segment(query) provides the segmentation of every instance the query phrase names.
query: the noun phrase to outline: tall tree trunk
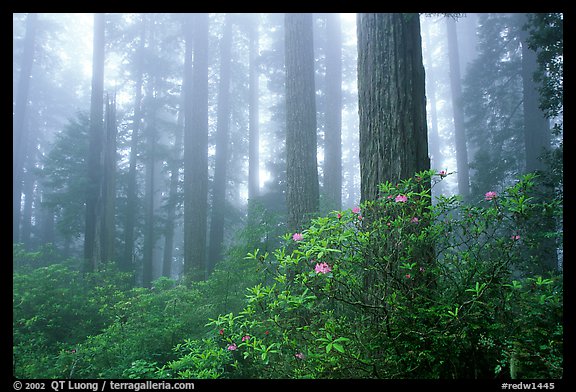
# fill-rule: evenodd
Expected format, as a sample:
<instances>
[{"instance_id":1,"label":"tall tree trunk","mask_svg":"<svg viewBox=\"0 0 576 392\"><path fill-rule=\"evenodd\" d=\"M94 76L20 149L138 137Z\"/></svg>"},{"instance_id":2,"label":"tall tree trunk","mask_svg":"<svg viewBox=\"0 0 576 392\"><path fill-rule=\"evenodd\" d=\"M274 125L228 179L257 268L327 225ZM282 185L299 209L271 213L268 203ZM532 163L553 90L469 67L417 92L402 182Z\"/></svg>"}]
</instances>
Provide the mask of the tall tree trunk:
<instances>
[{"instance_id":1,"label":"tall tree trunk","mask_svg":"<svg viewBox=\"0 0 576 392\"><path fill-rule=\"evenodd\" d=\"M447 17L446 20L448 44L450 75L450 84L451 88L456 153L458 186L459 194L466 200L470 194L470 185L468 155L466 141L463 106L462 103L462 92L460 70L460 63L458 47L458 39L456 29L456 22L453 18Z\"/></svg>"},{"instance_id":2,"label":"tall tree trunk","mask_svg":"<svg viewBox=\"0 0 576 392\"><path fill-rule=\"evenodd\" d=\"M24 146L27 140L27 128L25 125L26 113L28 102L29 89L32 72L32 68L34 61L34 52L37 21L37 13L28 13L26 23L26 32L24 40L24 49L22 59L14 109L13 126L13 242L19 242L20 232L20 219L23 173L25 150Z\"/></svg>"},{"instance_id":3,"label":"tall tree trunk","mask_svg":"<svg viewBox=\"0 0 576 392\"><path fill-rule=\"evenodd\" d=\"M207 271L208 274L212 272L216 263L221 259L222 254L222 246L224 235L224 222L226 203L225 203L227 175L229 134L230 120L230 78L231 58L232 24L229 14L226 14L223 36L220 49L221 53L220 58L220 74L216 138L216 150L213 186L213 196L210 231L210 236Z\"/></svg>"},{"instance_id":4,"label":"tall tree trunk","mask_svg":"<svg viewBox=\"0 0 576 392\"><path fill-rule=\"evenodd\" d=\"M145 287L151 287L153 276L155 249L155 218L157 166L156 161L156 146L158 142L157 131L157 111L158 107L157 94L157 84L158 76L152 72L147 83L146 94L148 104L145 109L146 117L146 126L145 130L146 138L145 173L144 218L144 230L142 284ZM153 46L154 40L153 36L154 30L150 29L149 41Z\"/></svg>"},{"instance_id":5,"label":"tall tree trunk","mask_svg":"<svg viewBox=\"0 0 576 392\"><path fill-rule=\"evenodd\" d=\"M134 104L134 112L132 124L132 128L127 191L126 217L124 233L124 252L119 266L121 271L127 272L134 270L135 263L133 262L134 254L134 239L136 220L136 208L138 204L137 187L137 166L140 124L142 117L142 111L141 107L142 101L143 69L142 71L144 50L146 38L146 16L142 15L140 36L140 40L136 52L136 66Z\"/></svg>"},{"instance_id":6,"label":"tall tree trunk","mask_svg":"<svg viewBox=\"0 0 576 392\"><path fill-rule=\"evenodd\" d=\"M192 52L192 27L194 27L193 35L194 45L194 62L193 69L188 65L185 70L185 84L184 88L185 100L184 160L185 187L184 192L184 263L185 273L193 280L201 280L205 278L206 268L206 247L208 168L207 148L208 144L208 46L209 19L208 14L203 13L192 16L186 24L186 62L189 63Z\"/></svg>"},{"instance_id":7,"label":"tall tree trunk","mask_svg":"<svg viewBox=\"0 0 576 392\"><path fill-rule=\"evenodd\" d=\"M357 14L358 47L358 80L360 139L361 202L376 201L379 196L378 184L389 181L394 184L413 177L415 173L429 169L424 68L423 64L419 14ZM396 266L400 261L390 250L396 246L392 240L383 243L380 235L371 236L370 243L366 249L363 280L364 292L364 301L380 306L386 292L393 283L393 271L388 267L374 268L375 264ZM386 207L363 210L362 228L369 234L373 226L386 211ZM422 245L410 250L416 259L425 265L432 265L434 258L434 246ZM421 220L417 230L423 230L427 223ZM432 282L422 282L422 287L432 288ZM424 191L429 190L430 184L420 184Z\"/></svg>"},{"instance_id":8,"label":"tall tree trunk","mask_svg":"<svg viewBox=\"0 0 576 392\"><path fill-rule=\"evenodd\" d=\"M478 39L477 35L478 15L475 13L468 13L462 18L458 19L457 26L456 24L458 40L458 48L460 63L460 72L463 81L467 76L467 71L468 67L476 57L478 52Z\"/></svg>"},{"instance_id":9,"label":"tall tree trunk","mask_svg":"<svg viewBox=\"0 0 576 392\"><path fill-rule=\"evenodd\" d=\"M253 23L249 28L249 54L250 58L249 63L249 120L249 168L248 197L249 201L255 199L259 194L260 183L259 174L259 60L258 49L259 51L258 15L253 15Z\"/></svg>"},{"instance_id":10,"label":"tall tree trunk","mask_svg":"<svg viewBox=\"0 0 576 392\"><path fill-rule=\"evenodd\" d=\"M116 182L116 162L117 158L116 149L117 126L116 121L116 102L115 97L108 97L106 105L106 116L105 121L106 137L104 154L103 203L103 212L101 250L103 262L108 262L113 260L115 256L114 250L115 234L115 216Z\"/></svg>"},{"instance_id":11,"label":"tall tree trunk","mask_svg":"<svg viewBox=\"0 0 576 392\"><path fill-rule=\"evenodd\" d=\"M143 264L142 277L142 285L145 287L150 287L153 277L153 268L154 252L155 236L154 201L155 181L156 129L155 119L156 111L152 109L150 115L150 122L146 128L147 137L145 177L144 214L145 212L144 225ZM153 101L152 105L156 105Z\"/></svg>"},{"instance_id":12,"label":"tall tree trunk","mask_svg":"<svg viewBox=\"0 0 576 392\"><path fill-rule=\"evenodd\" d=\"M426 22L425 27L425 33L422 35L425 37L426 53L426 58L428 66L426 70L426 95L430 105L430 117L429 140L431 159L431 167L437 169L438 171L446 169L442 167L443 159L440 148L440 140L438 130L438 120L436 100L436 83L432 55L432 49L430 41L430 35L428 25ZM436 189L439 195L443 193L443 182L439 182Z\"/></svg>"},{"instance_id":13,"label":"tall tree trunk","mask_svg":"<svg viewBox=\"0 0 576 392\"><path fill-rule=\"evenodd\" d=\"M326 24L327 39L326 48L326 108L325 141L324 184L324 189L330 208L338 210L342 209L342 150L341 146L342 138L341 133L342 125L342 37L340 16L336 13L328 13Z\"/></svg>"},{"instance_id":14,"label":"tall tree trunk","mask_svg":"<svg viewBox=\"0 0 576 392\"><path fill-rule=\"evenodd\" d=\"M313 28L312 14L285 14L285 52L286 74L286 117L287 189L286 198L288 210L288 228L293 231L300 230L310 218L311 214L318 212L319 208L319 193L317 163L317 136L314 71Z\"/></svg>"},{"instance_id":15,"label":"tall tree trunk","mask_svg":"<svg viewBox=\"0 0 576 392\"><path fill-rule=\"evenodd\" d=\"M19 242L23 244L25 249L32 249L32 226L33 206L33 202L35 198L35 179L32 173L34 166L34 158L33 153L37 151L35 149L28 154L26 165L26 170L23 174L23 182L22 193L24 197L24 201L22 206L21 217L20 240Z\"/></svg>"},{"instance_id":16,"label":"tall tree trunk","mask_svg":"<svg viewBox=\"0 0 576 392\"><path fill-rule=\"evenodd\" d=\"M101 156L103 148L103 94L104 72L105 42L105 14L95 13L94 21L93 60L92 64L93 68L91 98L90 126L89 135L89 149L87 162L88 170L88 178L86 200L86 210L84 248L84 272L94 272L101 260L100 247L100 225L102 209L102 171Z\"/></svg>"},{"instance_id":17,"label":"tall tree trunk","mask_svg":"<svg viewBox=\"0 0 576 392\"><path fill-rule=\"evenodd\" d=\"M425 83L421 44L419 14L384 13L382 14L357 14L358 50L358 85L359 107L361 185L361 201L374 200L378 197L378 184L388 181L395 182L412 177L416 172L429 169L426 116Z\"/></svg>"},{"instance_id":18,"label":"tall tree trunk","mask_svg":"<svg viewBox=\"0 0 576 392\"><path fill-rule=\"evenodd\" d=\"M179 173L181 161L181 155L183 139L183 113L179 110L177 125L175 133L175 138L171 160L169 164L170 168L170 177L169 194L166 208L167 210L166 216L165 237L165 241L163 258L162 275L166 277L170 278L172 274L172 264L174 245L174 236L176 220L176 208L178 200L178 193Z\"/></svg>"}]
</instances>

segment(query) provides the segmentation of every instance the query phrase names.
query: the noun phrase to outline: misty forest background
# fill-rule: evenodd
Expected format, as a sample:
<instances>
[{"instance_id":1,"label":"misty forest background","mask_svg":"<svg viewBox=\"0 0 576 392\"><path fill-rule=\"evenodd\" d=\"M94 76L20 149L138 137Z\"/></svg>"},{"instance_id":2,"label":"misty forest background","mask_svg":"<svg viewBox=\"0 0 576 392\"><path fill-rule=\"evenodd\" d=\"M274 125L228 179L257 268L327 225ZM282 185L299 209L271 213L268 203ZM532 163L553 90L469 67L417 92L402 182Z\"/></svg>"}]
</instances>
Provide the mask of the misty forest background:
<instances>
[{"instance_id":1,"label":"misty forest background","mask_svg":"<svg viewBox=\"0 0 576 392\"><path fill-rule=\"evenodd\" d=\"M563 376L563 156L563 13L403 14L14 14L13 19L13 376L25 378L559 378Z\"/></svg>"}]
</instances>

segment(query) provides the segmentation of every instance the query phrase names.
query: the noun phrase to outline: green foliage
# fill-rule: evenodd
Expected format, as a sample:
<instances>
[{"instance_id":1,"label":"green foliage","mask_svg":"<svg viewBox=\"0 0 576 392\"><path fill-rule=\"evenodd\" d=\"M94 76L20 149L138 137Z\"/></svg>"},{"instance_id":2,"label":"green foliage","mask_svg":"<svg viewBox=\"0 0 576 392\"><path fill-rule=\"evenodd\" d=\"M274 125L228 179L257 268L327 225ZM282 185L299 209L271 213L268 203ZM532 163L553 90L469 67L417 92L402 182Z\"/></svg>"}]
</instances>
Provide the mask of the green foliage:
<instances>
[{"instance_id":1,"label":"green foliage","mask_svg":"<svg viewBox=\"0 0 576 392\"><path fill-rule=\"evenodd\" d=\"M445 177L428 170L397 184L381 184L379 199L350 210L332 212L314 220L300 233L286 233L281 248L247 251L246 245L268 246L260 227L230 248L227 258L206 282L177 282L163 277L155 281L151 289L129 287L128 278L106 263L97 273L84 275L58 264L38 268L24 267L14 272L14 352L15 376L25 378L382 378L557 378L563 375L562 277L553 271L536 275L534 268L542 239L560 241L562 234L539 222L545 219L559 219L562 205L554 200L537 201L538 177L528 174L502 192L490 193L475 203L465 204L457 197L440 197L432 203L430 188ZM29 255L16 245L14 259L39 260L42 254Z\"/></svg>"},{"instance_id":2,"label":"green foliage","mask_svg":"<svg viewBox=\"0 0 576 392\"><path fill-rule=\"evenodd\" d=\"M115 317L111 311L117 303L125 298L127 277L112 268L85 276L62 265L54 264L49 266L20 272L14 272L13 281L13 327L14 349L14 372L17 377L57 377L61 376L54 367L54 355L60 351L69 353L76 349L77 344L87 336L98 333Z\"/></svg>"},{"instance_id":3,"label":"green foliage","mask_svg":"<svg viewBox=\"0 0 576 392\"><path fill-rule=\"evenodd\" d=\"M536 51L539 65L539 69L535 76L535 80L540 84L541 109L546 113L547 117L552 118L561 116L563 112L563 13L534 13L529 15L529 23L524 28L529 31L530 35L528 42L530 49ZM562 127L555 127L556 131L561 131Z\"/></svg>"},{"instance_id":4,"label":"green foliage","mask_svg":"<svg viewBox=\"0 0 576 392\"><path fill-rule=\"evenodd\" d=\"M84 231L84 207L86 187L86 159L88 148L88 140L89 118L86 113L79 113L76 118L71 119L62 131L58 133L50 151L44 158L42 168L38 173L43 187L43 205L53 209L56 214L56 226L67 240L77 236Z\"/></svg>"},{"instance_id":5,"label":"green foliage","mask_svg":"<svg viewBox=\"0 0 576 392\"><path fill-rule=\"evenodd\" d=\"M41 265L40 261L55 258L49 246L45 252L26 252L18 245L14 245L14 262L21 266L14 274L14 352L15 374L23 378L128 378L177 377L183 374L196 374L189 366L192 357L199 361L197 377L217 377L222 372L209 364L215 357L206 358L191 344L179 346L179 342L191 336L190 341L201 342L209 330L205 325L207 320L221 313L241 310L245 303L243 293L246 287L254 284L258 279L257 266L245 260L247 241L230 248L227 260L217 266L210 279L204 282L179 282L163 277L154 281L151 289L131 288L129 275L117 272L114 264L104 264L102 270L93 274L83 275L64 264L56 264L41 268L32 268ZM173 361L173 365L161 368L156 364ZM180 362L180 356L188 358L186 363Z\"/></svg>"},{"instance_id":6,"label":"green foliage","mask_svg":"<svg viewBox=\"0 0 576 392\"><path fill-rule=\"evenodd\" d=\"M471 192L479 198L483 189L495 188L498 184L506 186L513 180L515 175L523 172L524 152L522 97L521 56L519 33L520 29L518 14L488 13L479 15L478 26L478 55L468 66L463 82L462 101L466 122L467 147L469 151L475 151L470 158L470 168L474 170L471 179Z\"/></svg>"},{"instance_id":7,"label":"green foliage","mask_svg":"<svg viewBox=\"0 0 576 392\"><path fill-rule=\"evenodd\" d=\"M356 209L332 213L314 220L300 236L284 235L285 245L271 254L254 251L247 257L273 273L273 282L250 287L246 294L247 304L240 312L223 314L209 322L219 349L225 371L219 376L231 378L488 378L509 374L522 378L552 378L562 376L562 285L559 276L532 276L527 268L526 249L538 246L529 239L535 230L531 223L544 211L558 207L552 203L535 203L531 195L536 179L530 174L505 191L468 206L456 197L441 197L432 206L426 184L439 182L443 177L431 172L423 172L398 184L382 184L380 199Z\"/></svg>"}]
</instances>

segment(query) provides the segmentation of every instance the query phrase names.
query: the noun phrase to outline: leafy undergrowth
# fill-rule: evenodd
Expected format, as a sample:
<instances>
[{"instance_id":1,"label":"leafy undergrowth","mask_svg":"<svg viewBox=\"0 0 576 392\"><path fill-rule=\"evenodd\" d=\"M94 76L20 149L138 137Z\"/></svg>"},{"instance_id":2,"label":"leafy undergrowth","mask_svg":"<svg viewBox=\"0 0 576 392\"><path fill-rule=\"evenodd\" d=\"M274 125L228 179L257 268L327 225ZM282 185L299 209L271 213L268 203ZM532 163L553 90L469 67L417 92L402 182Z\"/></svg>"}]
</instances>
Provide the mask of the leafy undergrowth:
<instances>
[{"instance_id":1,"label":"leafy undergrowth","mask_svg":"<svg viewBox=\"0 0 576 392\"><path fill-rule=\"evenodd\" d=\"M273 251L253 250L244 258L234 253L206 282L177 282L164 278L156 281L153 289L130 288L127 278L110 267L86 277L61 264L14 272L14 369L16 377L101 378L412 378L560 378L563 374L563 297L562 274L550 268L550 256L561 242L562 229L551 223L561 219L561 201L539 198L536 176L527 174L511 187L498 192L490 189L477 203L464 203L457 197L440 197L432 203L430 188L449 174L428 171L396 184L381 184L379 199L345 211L335 211L313 220L302 232L285 234L282 245Z\"/></svg>"}]
</instances>

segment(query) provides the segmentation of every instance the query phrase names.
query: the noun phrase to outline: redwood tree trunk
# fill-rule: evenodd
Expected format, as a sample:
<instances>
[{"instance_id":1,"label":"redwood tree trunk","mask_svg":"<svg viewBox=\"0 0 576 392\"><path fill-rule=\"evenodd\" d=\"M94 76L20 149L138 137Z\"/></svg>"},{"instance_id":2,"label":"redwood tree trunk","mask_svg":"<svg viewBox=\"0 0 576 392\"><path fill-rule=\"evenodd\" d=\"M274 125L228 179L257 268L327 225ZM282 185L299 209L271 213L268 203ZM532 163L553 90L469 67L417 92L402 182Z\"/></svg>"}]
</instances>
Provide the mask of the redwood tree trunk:
<instances>
[{"instance_id":1,"label":"redwood tree trunk","mask_svg":"<svg viewBox=\"0 0 576 392\"><path fill-rule=\"evenodd\" d=\"M379 13L377 14L358 14L357 19L358 47L358 83L360 139L361 201L374 200L378 197L378 184L387 181L396 182L413 176L416 172L430 169L428 153L424 71L422 55L419 14Z\"/></svg>"},{"instance_id":2,"label":"redwood tree trunk","mask_svg":"<svg viewBox=\"0 0 576 392\"><path fill-rule=\"evenodd\" d=\"M342 206L342 148L341 146L342 140L341 132L342 124L342 42L341 23L339 14L333 13L328 13L326 25L327 38L326 49L326 109L325 142L324 187L324 192L328 200L329 206L334 209L340 210Z\"/></svg>"},{"instance_id":3,"label":"redwood tree trunk","mask_svg":"<svg viewBox=\"0 0 576 392\"><path fill-rule=\"evenodd\" d=\"M193 42L194 60L193 68L186 66L184 91L185 99L184 161L184 272L194 280L204 280L206 270L206 247L208 181L208 158L207 154L208 138L208 42L209 22L208 14L194 14L187 22L186 51L186 62L190 63Z\"/></svg>"},{"instance_id":4,"label":"redwood tree trunk","mask_svg":"<svg viewBox=\"0 0 576 392\"><path fill-rule=\"evenodd\" d=\"M224 236L224 222L226 202L226 190L228 158L229 129L230 125L230 79L231 57L232 25L229 14L226 14L225 28L221 42L220 72L216 140L216 149L215 164L213 186L213 198L210 229L210 237L207 272L211 273L216 263L221 259L222 247Z\"/></svg>"},{"instance_id":5,"label":"redwood tree trunk","mask_svg":"<svg viewBox=\"0 0 576 392\"><path fill-rule=\"evenodd\" d=\"M319 188L318 183L317 160L316 110L315 99L314 64L312 14L285 14L285 52L286 74L286 106L287 120L286 124L287 182L287 189L286 198L288 210L288 230L296 231L301 229L309 219L311 214L319 211Z\"/></svg>"},{"instance_id":6,"label":"redwood tree trunk","mask_svg":"<svg viewBox=\"0 0 576 392\"><path fill-rule=\"evenodd\" d=\"M103 97L105 40L105 21L104 14L94 13L93 66L89 139L89 149L87 162L88 168L88 178L86 200L86 209L84 255L84 272L94 272L101 260L100 247L100 226L102 210L102 166L100 158L103 150Z\"/></svg>"},{"instance_id":7,"label":"redwood tree trunk","mask_svg":"<svg viewBox=\"0 0 576 392\"><path fill-rule=\"evenodd\" d=\"M26 34L24 40L24 50L21 65L16 100L14 108L13 131L13 242L15 243L19 241L21 202L23 173L25 150L24 146L27 140L27 129L25 122L30 82L34 60L34 50L36 33L37 17L37 13L31 13L27 15L26 26Z\"/></svg>"}]
</instances>

